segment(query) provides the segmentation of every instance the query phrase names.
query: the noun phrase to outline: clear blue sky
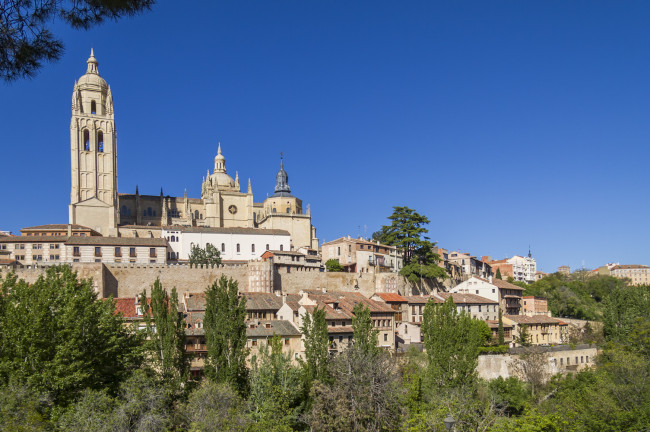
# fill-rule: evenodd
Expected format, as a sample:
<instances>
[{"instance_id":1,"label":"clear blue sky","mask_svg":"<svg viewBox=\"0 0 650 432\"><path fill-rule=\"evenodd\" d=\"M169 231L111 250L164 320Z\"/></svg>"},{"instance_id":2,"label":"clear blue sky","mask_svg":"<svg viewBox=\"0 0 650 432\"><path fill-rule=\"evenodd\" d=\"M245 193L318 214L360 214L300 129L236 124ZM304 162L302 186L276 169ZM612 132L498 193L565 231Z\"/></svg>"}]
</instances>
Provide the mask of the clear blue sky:
<instances>
[{"instance_id":1,"label":"clear blue sky","mask_svg":"<svg viewBox=\"0 0 650 432\"><path fill-rule=\"evenodd\" d=\"M443 247L497 258L527 253L529 244L541 270L554 271L560 265L595 267L610 262L649 264L650 68L650 2L549 1L527 2L497 1L245 1L159 2L150 13L82 32L55 25L67 48L62 61L47 65L34 79L0 85L0 133L3 189L0 228L16 232L23 226L67 222L70 185L69 127L72 83L85 72L90 47L94 46L100 72L113 89L118 137L118 191L158 194L162 185L165 194L199 196L202 176L211 167L220 140L231 175L238 169L243 186L250 176L257 202L272 192L282 151L293 192L311 207L319 238L326 241L345 235L370 234L384 224L394 205L407 205L431 218L430 237Z\"/></svg>"}]
</instances>

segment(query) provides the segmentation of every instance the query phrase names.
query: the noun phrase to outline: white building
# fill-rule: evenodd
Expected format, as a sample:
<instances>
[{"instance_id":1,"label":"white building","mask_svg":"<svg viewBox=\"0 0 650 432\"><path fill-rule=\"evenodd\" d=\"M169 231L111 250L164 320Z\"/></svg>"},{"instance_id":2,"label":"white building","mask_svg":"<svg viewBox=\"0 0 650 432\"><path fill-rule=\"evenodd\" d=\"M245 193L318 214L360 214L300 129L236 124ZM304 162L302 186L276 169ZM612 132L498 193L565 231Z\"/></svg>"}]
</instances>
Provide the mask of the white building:
<instances>
[{"instance_id":1,"label":"white building","mask_svg":"<svg viewBox=\"0 0 650 432\"><path fill-rule=\"evenodd\" d=\"M516 255L506 260L507 263L512 265L512 273L513 278L517 281L524 281L528 283L536 282L537 278L536 275L537 271L536 262L530 255L526 257Z\"/></svg>"},{"instance_id":2,"label":"white building","mask_svg":"<svg viewBox=\"0 0 650 432\"><path fill-rule=\"evenodd\" d=\"M291 243L290 233L284 230L272 229L238 228L178 227L163 227L161 236L168 241L171 250L169 260L188 260L192 247L196 245L204 249L208 243L219 249L222 261L247 261L259 259L266 250L289 251Z\"/></svg>"},{"instance_id":3,"label":"white building","mask_svg":"<svg viewBox=\"0 0 650 432\"><path fill-rule=\"evenodd\" d=\"M490 300L498 302L504 314L516 315L520 314L522 305L522 293L525 289L499 279L493 278L485 279L474 276L450 289L449 292L453 293L474 294Z\"/></svg>"}]
</instances>

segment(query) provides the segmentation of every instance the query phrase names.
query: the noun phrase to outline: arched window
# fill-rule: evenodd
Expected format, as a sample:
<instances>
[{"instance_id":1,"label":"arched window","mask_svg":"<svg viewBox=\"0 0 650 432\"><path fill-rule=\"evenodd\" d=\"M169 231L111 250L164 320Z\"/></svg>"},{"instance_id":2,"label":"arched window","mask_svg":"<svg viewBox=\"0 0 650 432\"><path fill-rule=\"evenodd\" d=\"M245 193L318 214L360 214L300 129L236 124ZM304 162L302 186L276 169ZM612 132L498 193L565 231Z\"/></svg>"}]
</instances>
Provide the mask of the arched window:
<instances>
[{"instance_id":1,"label":"arched window","mask_svg":"<svg viewBox=\"0 0 650 432\"><path fill-rule=\"evenodd\" d=\"M152 208L150 207L148 207L147 210L147 216L152 216L153 214Z\"/></svg>"},{"instance_id":2,"label":"arched window","mask_svg":"<svg viewBox=\"0 0 650 432\"><path fill-rule=\"evenodd\" d=\"M175 236L172 235L171 238L171 242L175 242L176 241Z\"/></svg>"},{"instance_id":3,"label":"arched window","mask_svg":"<svg viewBox=\"0 0 650 432\"><path fill-rule=\"evenodd\" d=\"M98 132L98 152L102 152L104 151L103 132L99 131L101 132Z\"/></svg>"},{"instance_id":4,"label":"arched window","mask_svg":"<svg viewBox=\"0 0 650 432\"><path fill-rule=\"evenodd\" d=\"M199 219L199 213L197 209L195 212L195 219Z\"/></svg>"},{"instance_id":5,"label":"arched window","mask_svg":"<svg viewBox=\"0 0 650 432\"><path fill-rule=\"evenodd\" d=\"M236 250L239 254L240 250L240 244L237 244L236 246Z\"/></svg>"},{"instance_id":6,"label":"arched window","mask_svg":"<svg viewBox=\"0 0 650 432\"><path fill-rule=\"evenodd\" d=\"M289 214L291 211L290 207L287 207L286 209L286 213Z\"/></svg>"},{"instance_id":7,"label":"arched window","mask_svg":"<svg viewBox=\"0 0 650 432\"><path fill-rule=\"evenodd\" d=\"M278 212L277 211L276 208L273 208L272 211L274 213Z\"/></svg>"},{"instance_id":8,"label":"arched window","mask_svg":"<svg viewBox=\"0 0 650 432\"><path fill-rule=\"evenodd\" d=\"M283 246L281 243L280 247L280 251L283 251Z\"/></svg>"},{"instance_id":9,"label":"arched window","mask_svg":"<svg viewBox=\"0 0 650 432\"><path fill-rule=\"evenodd\" d=\"M91 114L96 114L96 103L93 99L91 102Z\"/></svg>"},{"instance_id":10,"label":"arched window","mask_svg":"<svg viewBox=\"0 0 650 432\"><path fill-rule=\"evenodd\" d=\"M84 150L86 151L90 151L90 147L89 132L88 130L84 130L83 134Z\"/></svg>"},{"instance_id":11,"label":"arched window","mask_svg":"<svg viewBox=\"0 0 650 432\"><path fill-rule=\"evenodd\" d=\"M269 244L266 244L266 250L268 251L270 249Z\"/></svg>"},{"instance_id":12,"label":"arched window","mask_svg":"<svg viewBox=\"0 0 650 432\"><path fill-rule=\"evenodd\" d=\"M252 244L251 247L251 252L254 253L255 253L255 244Z\"/></svg>"},{"instance_id":13,"label":"arched window","mask_svg":"<svg viewBox=\"0 0 650 432\"><path fill-rule=\"evenodd\" d=\"M127 216L127 211L128 211L126 206L124 204L121 208L121 216Z\"/></svg>"}]
</instances>

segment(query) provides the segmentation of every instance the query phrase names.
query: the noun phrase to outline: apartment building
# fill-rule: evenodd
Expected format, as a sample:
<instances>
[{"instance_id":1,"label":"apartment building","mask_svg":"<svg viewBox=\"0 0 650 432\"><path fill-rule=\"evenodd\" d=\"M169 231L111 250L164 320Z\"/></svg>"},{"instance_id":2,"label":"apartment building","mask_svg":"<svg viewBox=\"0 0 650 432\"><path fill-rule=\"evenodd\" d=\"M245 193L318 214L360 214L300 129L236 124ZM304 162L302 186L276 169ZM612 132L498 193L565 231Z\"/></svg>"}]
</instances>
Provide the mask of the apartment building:
<instances>
[{"instance_id":1,"label":"apartment building","mask_svg":"<svg viewBox=\"0 0 650 432\"><path fill-rule=\"evenodd\" d=\"M348 272L363 273L398 272L402 267L402 257L396 247L369 241L362 238L355 239L347 236L322 244L322 261L326 262L331 259L336 259Z\"/></svg>"},{"instance_id":2,"label":"apartment building","mask_svg":"<svg viewBox=\"0 0 650 432\"><path fill-rule=\"evenodd\" d=\"M610 274L615 277L621 279L629 279L632 285L650 285L650 267L646 265L614 265L610 270Z\"/></svg>"},{"instance_id":3,"label":"apartment building","mask_svg":"<svg viewBox=\"0 0 650 432\"><path fill-rule=\"evenodd\" d=\"M461 276L466 278L468 277L475 276L483 278L488 278L493 276L493 270L490 264L478 259L468 253L462 253L459 251L454 252L450 252L448 256L448 261L453 264L459 266L461 272Z\"/></svg>"}]
</instances>

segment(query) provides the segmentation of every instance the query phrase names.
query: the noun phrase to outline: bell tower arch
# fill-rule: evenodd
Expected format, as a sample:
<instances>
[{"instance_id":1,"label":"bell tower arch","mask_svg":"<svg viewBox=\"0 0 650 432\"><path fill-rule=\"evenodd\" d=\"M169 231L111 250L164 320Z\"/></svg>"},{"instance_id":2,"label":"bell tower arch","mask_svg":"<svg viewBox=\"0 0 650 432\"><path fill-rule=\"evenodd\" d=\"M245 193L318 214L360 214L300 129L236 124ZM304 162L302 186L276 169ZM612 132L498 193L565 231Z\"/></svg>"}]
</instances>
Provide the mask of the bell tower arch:
<instances>
[{"instance_id":1,"label":"bell tower arch","mask_svg":"<svg viewBox=\"0 0 650 432\"><path fill-rule=\"evenodd\" d=\"M87 61L87 72L75 82L72 96L71 139L71 196L69 210L69 222L90 227L106 235L116 235L118 222L116 136L112 96L110 87L98 73L98 63L91 48L91 54Z\"/></svg>"}]
</instances>

